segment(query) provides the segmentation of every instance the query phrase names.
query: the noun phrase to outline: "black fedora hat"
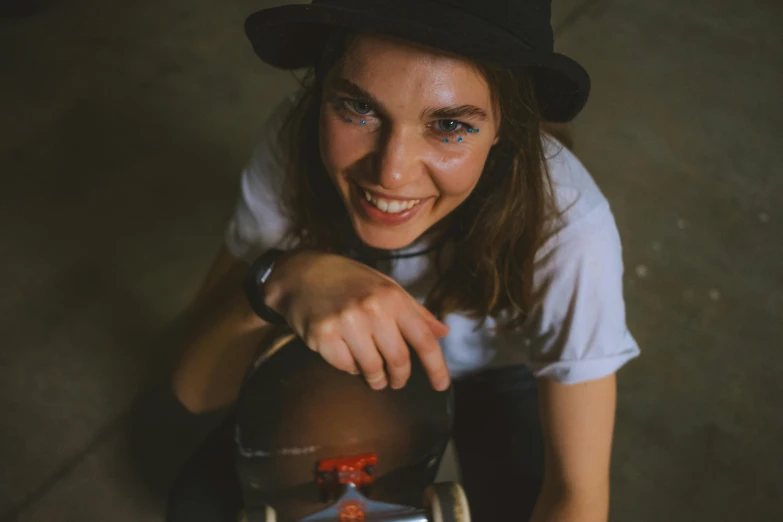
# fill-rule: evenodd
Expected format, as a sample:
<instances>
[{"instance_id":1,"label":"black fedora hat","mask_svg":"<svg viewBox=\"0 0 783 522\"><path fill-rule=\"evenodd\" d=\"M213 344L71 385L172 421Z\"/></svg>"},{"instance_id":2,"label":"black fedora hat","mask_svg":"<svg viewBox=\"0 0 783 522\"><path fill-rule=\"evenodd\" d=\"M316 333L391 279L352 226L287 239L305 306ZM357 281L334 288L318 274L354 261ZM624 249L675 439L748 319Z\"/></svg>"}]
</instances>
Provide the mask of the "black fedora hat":
<instances>
[{"instance_id":1,"label":"black fedora hat","mask_svg":"<svg viewBox=\"0 0 783 522\"><path fill-rule=\"evenodd\" d=\"M554 41L551 23L551 0L313 0L311 4L295 4L266 9L250 15L245 22L245 31L259 57L272 66L284 69L296 69L316 65L329 37L336 28L383 34L411 41L482 61L512 68L532 69L541 112L545 119L552 122L569 122L580 112L586 103L590 89L590 79L583 67L567 56L554 52Z\"/></svg>"}]
</instances>

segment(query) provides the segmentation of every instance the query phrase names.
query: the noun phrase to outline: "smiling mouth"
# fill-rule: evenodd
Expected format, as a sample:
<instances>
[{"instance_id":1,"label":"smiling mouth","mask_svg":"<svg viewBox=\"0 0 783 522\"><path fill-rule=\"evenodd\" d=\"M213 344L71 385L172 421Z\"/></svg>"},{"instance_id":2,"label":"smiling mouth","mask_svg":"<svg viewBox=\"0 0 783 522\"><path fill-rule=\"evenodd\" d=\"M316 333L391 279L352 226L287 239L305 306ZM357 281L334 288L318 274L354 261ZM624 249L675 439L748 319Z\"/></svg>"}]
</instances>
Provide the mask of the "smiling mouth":
<instances>
[{"instance_id":1,"label":"smiling mouth","mask_svg":"<svg viewBox=\"0 0 783 522\"><path fill-rule=\"evenodd\" d=\"M421 199L411 200L391 200L377 197L364 189L360 189L362 192L365 199L381 211L392 214L399 213L409 210L420 203Z\"/></svg>"},{"instance_id":2,"label":"smiling mouth","mask_svg":"<svg viewBox=\"0 0 783 522\"><path fill-rule=\"evenodd\" d=\"M420 199L390 199L381 197L371 192L356 184L355 186L361 196L369 203L380 211L390 214L397 214L405 212L415 207L428 198Z\"/></svg>"}]
</instances>

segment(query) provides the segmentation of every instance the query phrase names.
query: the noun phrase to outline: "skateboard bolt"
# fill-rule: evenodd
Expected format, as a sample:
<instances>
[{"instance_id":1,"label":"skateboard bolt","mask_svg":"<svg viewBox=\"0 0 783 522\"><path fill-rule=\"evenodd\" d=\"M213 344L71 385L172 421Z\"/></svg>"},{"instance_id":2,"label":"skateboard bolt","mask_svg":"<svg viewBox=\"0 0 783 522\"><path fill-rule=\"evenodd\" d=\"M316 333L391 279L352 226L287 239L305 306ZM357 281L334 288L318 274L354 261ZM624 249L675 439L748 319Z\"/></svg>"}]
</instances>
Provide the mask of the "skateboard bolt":
<instances>
[{"instance_id":1,"label":"skateboard bolt","mask_svg":"<svg viewBox=\"0 0 783 522\"><path fill-rule=\"evenodd\" d=\"M364 472L368 475L372 475L374 474L376 470L374 465L366 465L364 468Z\"/></svg>"}]
</instances>

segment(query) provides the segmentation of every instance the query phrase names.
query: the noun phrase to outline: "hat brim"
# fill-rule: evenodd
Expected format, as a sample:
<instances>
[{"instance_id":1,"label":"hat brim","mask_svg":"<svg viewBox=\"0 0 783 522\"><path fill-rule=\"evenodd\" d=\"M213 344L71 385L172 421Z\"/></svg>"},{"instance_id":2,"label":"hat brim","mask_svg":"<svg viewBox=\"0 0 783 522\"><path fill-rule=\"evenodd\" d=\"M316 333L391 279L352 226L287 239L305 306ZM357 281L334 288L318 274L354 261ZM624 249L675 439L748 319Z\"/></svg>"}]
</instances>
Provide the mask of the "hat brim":
<instances>
[{"instance_id":1,"label":"hat brim","mask_svg":"<svg viewBox=\"0 0 783 522\"><path fill-rule=\"evenodd\" d=\"M459 20L460 15L440 9L430 17L418 7L415 14L394 11L383 15L368 11L362 11L327 5L297 4L266 9L250 15L245 22L245 31L257 55L266 63L280 69L298 69L313 66L317 63L333 30L339 28L382 34L410 41L488 63L514 68L534 68L537 95L542 115L549 122L567 122L576 117L586 104L590 90L590 78L582 66L567 56L553 52L531 50L523 41L497 31L493 26L474 18ZM445 27L472 27L476 30L446 30ZM427 23L431 19L439 19L438 25ZM444 17L455 18L448 21Z\"/></svg>"}]
</instances>

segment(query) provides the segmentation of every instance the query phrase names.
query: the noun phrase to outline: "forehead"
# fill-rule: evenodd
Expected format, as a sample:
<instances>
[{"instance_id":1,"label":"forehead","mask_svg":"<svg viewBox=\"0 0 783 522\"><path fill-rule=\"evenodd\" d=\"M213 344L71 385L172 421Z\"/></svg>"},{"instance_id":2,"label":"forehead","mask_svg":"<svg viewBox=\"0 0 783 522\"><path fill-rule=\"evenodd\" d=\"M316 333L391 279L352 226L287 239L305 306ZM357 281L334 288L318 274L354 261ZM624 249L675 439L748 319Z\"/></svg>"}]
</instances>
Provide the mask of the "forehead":
<instances>
[{"instance_id":1,"label":"forehead","mask_svg":"<svg viewBox=\"0 0 783 522\"><path fill-rule=\"evenodd\" d=\"M370 91L377 97L404 98L423 104L435 103L443 105L454 103L470 103L489 108L491 99L490 90L486 80L476 65L467 59L429 47L385 36L369 34L357 34L349 40L339 71L342 76Z\"/></svg>"}]
</instances>

